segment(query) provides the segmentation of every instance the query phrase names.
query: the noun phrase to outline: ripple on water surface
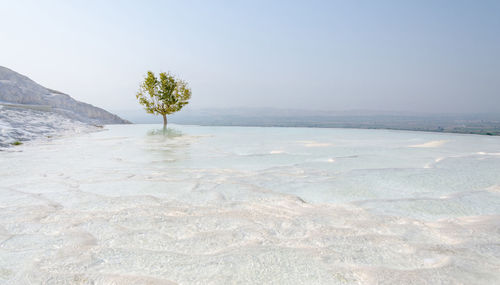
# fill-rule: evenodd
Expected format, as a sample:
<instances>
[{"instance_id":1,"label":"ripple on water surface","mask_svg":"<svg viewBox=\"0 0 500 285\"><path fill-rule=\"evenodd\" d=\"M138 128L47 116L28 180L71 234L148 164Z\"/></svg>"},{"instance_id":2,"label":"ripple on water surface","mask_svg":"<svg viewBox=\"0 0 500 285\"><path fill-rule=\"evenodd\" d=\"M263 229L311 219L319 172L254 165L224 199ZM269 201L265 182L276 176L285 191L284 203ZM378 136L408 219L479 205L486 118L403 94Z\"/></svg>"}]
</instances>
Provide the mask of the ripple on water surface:
<instances>
[{"instance_id":1,"label":"ripple on water surface","mask_svg":"<svg viewBox=\"0 0 500 285\"><path fill-rule=\"evenodd\" d=\"M374 130L210 127L175 126L165 134L149 125L109 126L108 131L20 147L21 152L0 152L0 283L9 284L110 284L197 284L201 283L224 284L368 284L372 283L417 284L427 283L492 284L500 281L500 185L500 139L491 137Z\"/></svg>"}]
</instances>

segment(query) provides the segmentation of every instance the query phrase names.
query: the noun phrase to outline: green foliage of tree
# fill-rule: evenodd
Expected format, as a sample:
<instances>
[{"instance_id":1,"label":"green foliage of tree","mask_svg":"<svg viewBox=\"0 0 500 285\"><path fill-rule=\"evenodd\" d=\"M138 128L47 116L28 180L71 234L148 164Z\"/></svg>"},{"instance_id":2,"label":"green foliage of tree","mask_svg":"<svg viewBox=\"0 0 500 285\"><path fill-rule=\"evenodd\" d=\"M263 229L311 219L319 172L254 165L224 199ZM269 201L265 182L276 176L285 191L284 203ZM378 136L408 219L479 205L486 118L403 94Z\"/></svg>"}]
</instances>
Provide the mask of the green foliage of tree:
<instances>
[{"instance_id":1,"label":"green foliage of tree","mask_svg":"<svg viewBox=\"0 0 500 285\"><path fill-rule=\"evenodd\" d=\"M148 71L141 85L136 97L145 108L146 112L151 114L163 116L164 128L166 128L167 122L167 115L174 113L182 109L188 102L191 97L191 90L186 82L176 78L169 73L161 72L158 79L153 72Z\"/></svg>"}]
</instances>

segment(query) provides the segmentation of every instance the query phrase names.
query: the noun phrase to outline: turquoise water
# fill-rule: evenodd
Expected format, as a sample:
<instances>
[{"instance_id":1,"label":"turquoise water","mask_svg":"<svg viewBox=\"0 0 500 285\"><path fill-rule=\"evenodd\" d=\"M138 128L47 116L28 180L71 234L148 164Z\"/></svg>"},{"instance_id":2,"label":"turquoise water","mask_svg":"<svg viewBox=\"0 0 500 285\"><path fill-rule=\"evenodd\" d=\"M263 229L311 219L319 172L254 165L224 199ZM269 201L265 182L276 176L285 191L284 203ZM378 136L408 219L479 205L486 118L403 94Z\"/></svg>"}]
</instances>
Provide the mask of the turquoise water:
<instances>
[{"instance_id":1,"label":"turquoise water","mask_svg":"<svg viewBox=\"0 0 500 285\"><path fill-rule=\"evenodd\" d=\"M165 133L156 125L117 125L100 132L27 145L0 154L0 251L0 281L6 284L42 283L59 284L94 282L98 284L174 283L187 284L302 284L437 283L441 282L491 284L500 280L500 137L384 130L173 126Z\"/></svg>"}]
</instances>

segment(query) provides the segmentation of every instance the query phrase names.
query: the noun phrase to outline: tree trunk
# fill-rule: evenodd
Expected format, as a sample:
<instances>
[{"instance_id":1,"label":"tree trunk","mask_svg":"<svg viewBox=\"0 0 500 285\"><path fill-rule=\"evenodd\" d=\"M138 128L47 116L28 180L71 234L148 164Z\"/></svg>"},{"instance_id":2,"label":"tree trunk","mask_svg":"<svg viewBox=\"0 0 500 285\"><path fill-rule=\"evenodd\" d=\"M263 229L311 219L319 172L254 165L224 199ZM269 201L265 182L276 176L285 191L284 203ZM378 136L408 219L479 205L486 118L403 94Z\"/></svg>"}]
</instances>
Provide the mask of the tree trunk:
<instances>
[{"instance_id":1,"label":"tree trunk","mask_svg":"<svg viewBox=\"0 0 500 285\"><path fill-rule=\"evenodd\" d=\"M163 129L165 130L167 126L167 119L166 114L162 114L163 118Z\"/></svg>"}]
</instances>

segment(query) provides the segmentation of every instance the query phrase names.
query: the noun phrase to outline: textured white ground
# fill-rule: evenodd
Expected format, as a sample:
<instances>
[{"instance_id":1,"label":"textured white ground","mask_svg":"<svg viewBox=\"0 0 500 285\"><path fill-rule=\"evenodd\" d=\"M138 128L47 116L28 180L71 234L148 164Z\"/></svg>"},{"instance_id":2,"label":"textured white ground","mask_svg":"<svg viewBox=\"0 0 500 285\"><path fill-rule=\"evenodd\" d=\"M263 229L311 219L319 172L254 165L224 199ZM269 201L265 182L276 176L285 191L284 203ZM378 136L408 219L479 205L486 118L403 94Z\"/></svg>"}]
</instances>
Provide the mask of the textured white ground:
<instances>
[{"instance_id":1,"label":"textured white ground","mask_svg":"<svg viewBox=\"0 0 500 285\"><path fill-rule=\"evenodd\" d=\"M0 105L0 150L10 147L12 143L17 142L25 143L29 141L38 140L45 140L52 137L83 133L98 130L94 126L70 119L54 112L35 110L27 108L11 108Z\"/></svg>"},{"instance_id":2,"label":"textured white ground","mask_svg":"<svg viewBox=\"0 0 500 285\"><path fill-rule=\"evenodd\" d=\"M165 136L152 125L107 126L107 131L25 145L0 154L0 283L9 284L498 284L500 279L500 138L495 137L372 130L174 126Z\"/></svg>"}]
</instances>

